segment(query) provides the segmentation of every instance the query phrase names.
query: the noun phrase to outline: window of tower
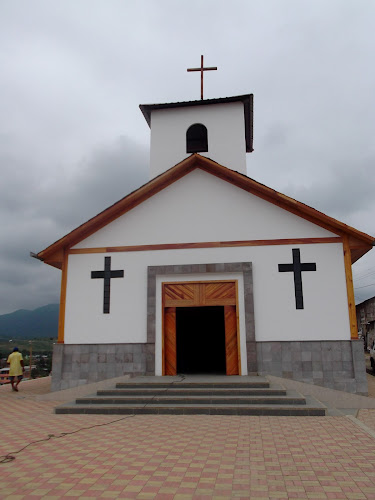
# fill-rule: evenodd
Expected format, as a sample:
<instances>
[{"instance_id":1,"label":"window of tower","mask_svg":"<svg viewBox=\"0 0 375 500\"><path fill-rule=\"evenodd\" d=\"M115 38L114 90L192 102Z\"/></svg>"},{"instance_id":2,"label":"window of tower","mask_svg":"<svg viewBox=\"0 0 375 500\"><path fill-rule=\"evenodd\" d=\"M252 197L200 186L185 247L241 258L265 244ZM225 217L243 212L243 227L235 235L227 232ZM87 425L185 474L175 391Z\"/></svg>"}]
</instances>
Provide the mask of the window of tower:
<instances>
[{"instance_id":1,"label":"window of tower","mask_svg":"<svg viewBox=\"0 0 375 500\"><path fill-rule=\"evenodd\" d=\"M206 152L208 151L207 128L202 124L192 124L188 129L186 135L186 153Z\"/></svg>"}]
</instances>

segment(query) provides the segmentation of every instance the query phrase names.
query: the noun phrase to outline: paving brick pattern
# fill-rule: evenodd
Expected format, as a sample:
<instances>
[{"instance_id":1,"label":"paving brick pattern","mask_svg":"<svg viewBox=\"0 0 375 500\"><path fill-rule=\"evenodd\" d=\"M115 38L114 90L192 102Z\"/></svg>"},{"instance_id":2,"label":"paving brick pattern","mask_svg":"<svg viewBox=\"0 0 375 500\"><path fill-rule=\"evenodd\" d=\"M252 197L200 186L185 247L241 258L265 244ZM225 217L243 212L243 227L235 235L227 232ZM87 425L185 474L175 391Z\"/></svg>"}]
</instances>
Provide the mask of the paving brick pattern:
<instances>
[{"instance_id":1,"label":"paving brick pattern","mask_svg":"<svg viewBox=\"0 0 375 500\"><path fill-rule=\"evenodd\" d=\"M31 445L15 456L14 461L0 465L0 496L1 500L78 498L83 499L101 498L174 499L281 499L285 498L306 499L375 499L374 478L375 462L374 439L346 417L276 417L144 415L124 418L108 425L102 425L118 419L110 416L78 415L56 415L51 412L56 403L36 401L35 396L48 390L48 380L40 380L21 383L19 393L12 393L9 386L0 387L2 434L0 454L11 453L33 441L66 432L70 434ZM374 419L375 410L360 410L362 421ZM76 432L80 428L98 426Z\"/></svg>"},{"instance_id":2,"label":"paving brick pattern","mask_svg":"<svg viewBox=\"0 0 375 500\"><path fill-rule=\"evenodd\" d=\"M375 410L369 409L360 409L358 413L357 418L362 421L365 425L375 432ZM375 492L375 487L374 490Z\"/></svg>"}]
</instances>

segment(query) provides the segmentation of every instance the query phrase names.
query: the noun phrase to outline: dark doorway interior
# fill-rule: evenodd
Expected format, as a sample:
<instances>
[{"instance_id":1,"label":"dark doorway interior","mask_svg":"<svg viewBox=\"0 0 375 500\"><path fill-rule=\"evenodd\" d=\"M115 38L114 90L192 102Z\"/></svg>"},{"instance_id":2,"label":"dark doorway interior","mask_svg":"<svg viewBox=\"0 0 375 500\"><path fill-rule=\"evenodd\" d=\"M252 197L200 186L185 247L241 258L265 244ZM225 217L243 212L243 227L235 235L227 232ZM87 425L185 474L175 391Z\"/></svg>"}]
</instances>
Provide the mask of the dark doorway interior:
<instances>
[{"instance_id":1,"label":"dark doorway interior","mask_svg":"<svg viewBox=\"0 0 375 500\"><path fill-rule=\"evenodd\" d=\"M187 374L226 374L224 306L210 306L208 307L184 307L176 308L176 331L177 353L177 372Z\"/></svg>"}]
</instances>

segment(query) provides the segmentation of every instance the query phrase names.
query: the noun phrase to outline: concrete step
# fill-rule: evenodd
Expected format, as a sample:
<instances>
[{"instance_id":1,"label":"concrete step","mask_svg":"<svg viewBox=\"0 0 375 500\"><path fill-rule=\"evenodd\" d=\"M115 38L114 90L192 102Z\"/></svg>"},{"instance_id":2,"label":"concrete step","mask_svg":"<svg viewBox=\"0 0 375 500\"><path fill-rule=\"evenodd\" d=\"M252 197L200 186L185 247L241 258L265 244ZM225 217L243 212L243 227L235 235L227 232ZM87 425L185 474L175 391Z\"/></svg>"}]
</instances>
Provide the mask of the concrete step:
<instances>
[{"instance_id":1,"label":"concrete step","mask_svg":"<svg viewBox=\"0 0 375 500\"><path fill-rule=\"evenodd\" d=\"M264 377L258 376L248 376L202 375L178 375L176 376L165 376L161 377L153 376L142 376L131 379L128 381L116 384L116 389L162 389L179 387L202 389L256 388L269 388L269 380Z\"/></svg>"},{"instance_id":2,"label":"concrete step","mask_svg":"<svg viewBox=\"0 0 375 500\"><path fill-rule=\"evenodd\" d=\"M307 397L305 405L275 404L268 405L262 404L243 404L239 405L233 404L216 405L198 404L157 404L153 403L139 404L123 404L119 405L111 404L73 404L71 403L59 406L55 409L55 413L62 414L113 414L117 415L140 414L156 414L193 415L197 414L218 415L257 415L280 416L324 416L326 407L312 397Z\"/></svg>"},{"instance_id":3,"label":"concrete step","mask_svg":"<svg viewBox=\"0 0 375 500\"><path fill-rule=\"evenodd\" d=\"M143 389L157 388L164 389L173 387L196 388L239 388L269 388L269 382L264 380L259 381L238 383L238 382L187 382L182 381L180 382L166 382L142 383L144 382L132 383L128 382L122 383L117 383L116 386L117 389L133 388L134 389L145 388Z\"/></svg>"},{"instance_id":4,"label":"concrete step","mask_svg":"<svg viewBox=\"0 0 375 500\"><path fill-rule=\"evenodd\" d=\"M202 396L260 396L264 395L273 396L281 396L286 395L286 389L284 389L279 386L273 386L269 388L218 388L214 389L210 388L198 388L180 387L173 386L166 388L137 388L113 389L97 390L97 396L130 396L128 397L143 395L160 395L164 394L171 395Z\"/></svg>"},{"instance_id":5,"label":"concrete step","mask_svg":"<svg viewBox=\"0 0 375 500\"><path fill-rule=\"evenodd\" d=\"M177 376L175 377L138 377L127 382L117 384L116 388L97 391L96 395L78 398L75 403L61 405L55 409L56 413L129 414L173 414L246 415L325 415L326 407L312 397L306 398L296 391L288 390L279 385L270 385L266 378L255 376L236 377L216 376Z\"/></svg>"},{"instance_id":6,"label":"concrete step","mask_svg":"<svg viewBox=\"0 0 375 500\"><path fill-rule=\"evenodd\" d=\"M173 396L166 395L156 396L145 396L133 397L127 396L123 397L105 396L86 397L77 399L76 404L108 404L112 405L131 404L163 404L167 405L178 404L188 404L192 405L199 404L222 405L230 404L235 405L264 404L296 404L301 405L305 404L305 399L297 393L283 396L248 396L244 397L234 396L189 396L185 395Z\"/></svg>"}]
</instances>

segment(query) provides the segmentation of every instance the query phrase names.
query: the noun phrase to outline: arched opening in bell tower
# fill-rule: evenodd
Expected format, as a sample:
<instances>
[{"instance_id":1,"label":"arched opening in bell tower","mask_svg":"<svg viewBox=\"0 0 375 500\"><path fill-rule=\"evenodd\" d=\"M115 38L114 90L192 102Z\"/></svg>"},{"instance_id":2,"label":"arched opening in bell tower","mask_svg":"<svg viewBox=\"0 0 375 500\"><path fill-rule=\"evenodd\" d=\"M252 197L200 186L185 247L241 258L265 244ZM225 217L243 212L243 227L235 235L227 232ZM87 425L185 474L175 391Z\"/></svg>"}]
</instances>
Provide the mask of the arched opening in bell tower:
<instances>
[{"instance_id":1,"label":"arched opening in bell tower","mask_svg":"<svg viewBox=\"0 0 375 500\"><path fill-rule=\"evenodd\" d=\"M186 133L186 152L189 153L208 152L208 147L207 128L202 124L197 123L192 125L188 129Z\"/></svg>"}]
</instances>

